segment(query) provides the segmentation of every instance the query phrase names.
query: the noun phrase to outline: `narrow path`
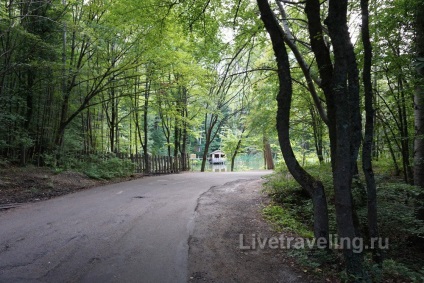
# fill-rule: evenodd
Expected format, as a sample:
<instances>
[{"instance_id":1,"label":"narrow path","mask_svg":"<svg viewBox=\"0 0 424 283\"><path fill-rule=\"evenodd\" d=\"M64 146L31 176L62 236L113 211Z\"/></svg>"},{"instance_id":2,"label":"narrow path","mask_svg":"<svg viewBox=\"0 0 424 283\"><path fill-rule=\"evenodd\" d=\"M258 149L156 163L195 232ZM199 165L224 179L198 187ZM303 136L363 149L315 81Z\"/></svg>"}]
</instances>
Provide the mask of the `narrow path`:
<instances>
[{"instance_id":1,"label":"narrow path","mask_svg":"<svg viewBox=\"0 0 424 283\"><path fill-rule=\"evenodd\" d=\"M224 173L189 173L145 178L91 189L46 201L29 204L0 213L0 282L186 282L187 278L188 239L194 228L194 214L199 196L207 191L213 186L219 186L239 180L259 180L267 171Z\"/></svg>"}]
</instances>

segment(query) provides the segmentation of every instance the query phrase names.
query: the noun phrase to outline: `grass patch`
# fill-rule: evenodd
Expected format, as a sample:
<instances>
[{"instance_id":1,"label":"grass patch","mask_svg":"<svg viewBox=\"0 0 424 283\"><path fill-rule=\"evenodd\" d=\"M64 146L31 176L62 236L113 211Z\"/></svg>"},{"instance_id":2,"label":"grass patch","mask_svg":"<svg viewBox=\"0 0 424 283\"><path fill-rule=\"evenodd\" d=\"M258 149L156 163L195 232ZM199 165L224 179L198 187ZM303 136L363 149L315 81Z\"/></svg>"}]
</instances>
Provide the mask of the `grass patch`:
<instances>
[{"instance_id":1,"label":"grass patch","mask_svg":"<svg viewBox=\"0 0 424 283\"><path fill-rule=\"evenodd\" d=\"M302 237L309 238L313 238L313 233L307 226L300 222L293 216L291 212L278 205L274 205L270 205L265 207L262 212L266 219L270 221L274 226L277 231L289 231L294 233Z\"/></svg>"}]
</instances>

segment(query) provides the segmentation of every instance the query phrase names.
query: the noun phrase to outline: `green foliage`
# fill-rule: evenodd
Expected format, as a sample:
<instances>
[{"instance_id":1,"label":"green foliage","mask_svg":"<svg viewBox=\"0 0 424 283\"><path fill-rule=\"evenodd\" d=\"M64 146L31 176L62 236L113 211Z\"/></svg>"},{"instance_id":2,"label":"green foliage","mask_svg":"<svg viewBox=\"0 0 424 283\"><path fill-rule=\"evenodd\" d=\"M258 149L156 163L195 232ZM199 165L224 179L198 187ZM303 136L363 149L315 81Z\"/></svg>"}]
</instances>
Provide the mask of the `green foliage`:
<instances>
[{"instance_id":1,"label":"green foliage","mask_svg":"<svg viewBox=\"0 0 424 283\"><path fill-rule=\"evenodd\" d=\"M112 157L112 158L104 160L100 159L101 160L93 160L89 163L83 164L83 171L88 177L96 179L110 179L120 177L126 177L132 175L134 171L134 164L129 160L124 159L120 159L116 157Z\"/></svg>"},{"instance_id":2,"label":"green foliage","mask_svg":"<svg viewBox=\"0 0 424 283\"><path fill-rule=\"evenodd\" d=\"M384 261L383 266L382 275L383 279L395 279L402 280L405 278L411 279L410 280L415 283L424 282L424 268L422 268L418 271L414 271L407 267L406 265L399 262L395 260L389 259Z\"/></svg>"},{"instance_id":3,"label":"green foliage","mask_svg":"<svg viewBox=\"0 0 424 283\"><path fill-rule=\"evenodd\" d=\"M424 58L420 57L417 57L413 63L413 65L415 68L418 74L424 74Z\"/></svg>"},{"instance_id":4,"label":"green foliage","mask_svg":"<svg viewBox=\"0 0 424 283\"><path fill-rule=\"evenodd\" d=\"M294 233L302 237L309 238L313 238L313 232L306 226L300 222L295 218L295 212L285 209L280 206L276 205L270 205L265 207L262 211L266 219L270 221L273 225L274 224L276 229L280 231L289 231Z\"/></svg>"},{"instance_id":5,"label":"green foliage","mask_svg":"<svg viewBox=\"0 0 424 283\"><path fill-rule=\"evenodd\" d=\"M61 155L59 162L57 159L57 155L53 154L43 154L43 160L46 166L51 167L54 172L59 173L68 170L74 170L85 174L89 177L95 179L110 179L122 177L127 177L133 175L135 165L128 159L122 159L118 158L113 154L94 154L83 157L67 152L69 153Z\"/></svg>"},{"instance_id":6,"label":"green foliage","mask_svg":"<svg viewBox=\"0 0 424 283\"><path fill-rule=\"evenodd\" d=\"M421 202L418 197L421 191L419 188L403 183L378 183L377 193L379 214L379 225L381 234L391 239L392 247L394 249L402 249L412 237L417 237L424 240L424 223L416 218L416 208L423 205L422 199ZM364 224L366 220L366 207L360 207L358 210L358 214ZM392 228L396 226L396 230Z\"/></svg>"},{"instance_id":7,"label":"green foliage","mask_svg":"<svg viewBox=\"0 0 424 283\"><path fill-rule=\"evenodd\" d=\"M330 274L333 272L325 266L331 265L336 267L336 266L340 265L342 260L340 256L336 253L330 252L328 250L316 249L311 250L301 249L289 249L289 255L295 258L297 262L299 262L303 267L311 268L313 272L317 273L321 273L324 268Z\"/></svg>"},{"instance_id":8,"label":"green foliage","mask_svg":"<svg viewBox=\"0 0 424 283\"><path fill-rule=\"evenodd\" d=\"M309 199L308 195L302 190L297 182L288 174L275 173L271 175L266 176L267 181L264 186L265 186L265 190L273 199L279 203L299 204L299 201L305 200Z\"/></svg>"},{"instance_id":9,"label":"green foliage","mask_svg":"<svg viewBox=\"0 0 424 283\"><path fill-rule=\"evenodd\" d=\"M376 266L366 266L370 273L376 278L408 278L414 282L422 282L423 274L422 266L423 262L420 258L410 257L411 246L424 239L424 223L416 218L416 208L424 205L423 201L419 197L422 192L420 188L406 184L390 175L390 164L381 160L377 165L376 181L377 179L378 219L380 237L389 239L389 250L385 250L385 260L382 273ZM302 227L313 227L313 213L311 201L286 170L267 177L264 190L269 194L278 206L274 205L264 209L265 217L270 220L281 230L286 226L291 227L299 227L292 222L301 223ZM334 206L334 194L332 186L331 166L324 164L320 166L310 166L306 169L323 182L329 204L329 211L330 233L337 233ZM366 193L361 182L354 184L353 195L357 212L361 225L362 235L367 238L367 212ZM320 257L312 256L305 251L296 251L295 254L301 263L311 261L316 262L305 265L314 268L316 264L325 262ZM280 217L285 217L289 220L282 221ZM330 273L335 271L330 267ZM289 228L292 232L297 229Z\"/></svg>"},{"instance_id":10,"label":"green foliage","mask_svg":"<svg viewBox=\"0 0 424 283\"><path fill-rule=\"evenodd\" d=\"M0 168L7 168L11 165L10 164L9 160L8 160L4 158L0 157Z\"/></svg>"}]
</instances>

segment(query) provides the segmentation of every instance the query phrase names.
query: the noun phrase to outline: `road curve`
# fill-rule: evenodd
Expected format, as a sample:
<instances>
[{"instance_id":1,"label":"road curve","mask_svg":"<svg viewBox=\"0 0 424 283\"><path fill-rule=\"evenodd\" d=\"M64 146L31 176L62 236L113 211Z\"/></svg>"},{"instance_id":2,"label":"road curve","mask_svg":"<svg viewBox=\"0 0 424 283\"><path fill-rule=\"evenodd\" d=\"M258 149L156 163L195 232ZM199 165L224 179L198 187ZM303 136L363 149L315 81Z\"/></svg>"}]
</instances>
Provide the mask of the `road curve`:
<instances>
[{"instance_id":1,"label":"road curve","mask_svg":"<svg viewBox=\"0 0 424 283\"><path fill-rule=\"evenodd\" d=\"M187 272L188 239L194 224L194 213L199 196L212 187L242 179L258 179L270 171L252 171L232 173L188 173L151 177L94 188L43 202L28 204L15 209L0 213L0 282L153 282L186 282Z\"/></svg>"}]
</instances>

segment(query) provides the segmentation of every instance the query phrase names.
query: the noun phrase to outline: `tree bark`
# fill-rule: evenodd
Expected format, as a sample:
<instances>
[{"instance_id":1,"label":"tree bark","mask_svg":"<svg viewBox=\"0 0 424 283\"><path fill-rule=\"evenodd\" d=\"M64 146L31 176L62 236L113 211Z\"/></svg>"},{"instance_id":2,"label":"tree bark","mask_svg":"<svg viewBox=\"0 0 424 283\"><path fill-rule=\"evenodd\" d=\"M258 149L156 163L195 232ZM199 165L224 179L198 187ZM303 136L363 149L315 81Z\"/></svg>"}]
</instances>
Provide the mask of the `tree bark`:
<instances>
[{"instance_id":1,"label":"tree bark","mask_svg":"<svg viewBox=\"0 0 424 283\"><path fill-rule=\"evenodd\" d=\"M415 90L414 101L415 127L414 156L414 184L424 189L424 4L422 3L415 9L416 13L416 20L415 24L416 34L416 46L417 62L421 62L421 65L417 65L417 82Z\"/></svg>"},{"instance_id":2,"label":"tree bark","mask_svg":"<svg viewBox=\"0 0 424 283\"><path fill-rule=\"evenodd\" d=\"M372 148L374 136L374 120L373 95L371 74L372 58L372 46L370 41L369 24L369 0L361 0L361 5L362 23L361 27L362 39L364 50L363 81L364 85L365 105L366 116L365 131L362 153L362 166L367 186L368 227L370 239L378 238L379 236L377 213L377 199L376 186L372 164ZM382 264L381 252L377 248L373 250L373 259L377 264Z\"/></svg>"},{"instance_id":3,"label":"tree bark","mask_svg":"<svg viewBox=\"0 0 424 283\"><path fill-rule=\"evenodd\" d=\"M143 119L143 130L144 140L142 144L144 161L145 163L145 169L146 173L150 173L150 168L148 152L148 110L149 106L150 86L150 78L147 78L146 81L145 85L144 98ZM146 71L149 72L149 70Z\"/></svg>"},{"instance_id":4,"label":"tree bark","mask_svg":"<svg viewBox=\"0 0 424 283\"><path fill-rule=\"evenodd\" d=\"M332 156L333 174L333 180L335 195L336 218L339 237L348 239L351 243L358 236L354 218L354 209L352 195L352 180L356 167L357 154L359 150L360 134L360 116L358 122L359 104L359 93L357 71L356 61L352 44L350 40L347 22L347 12L348 0L330 0L328 17L325 21L328 27L333 48L334 58L334 69L331 86L334 96L336 136L336 149L331 151L336 155ZM362 254L356 252L350 247L343 247L347 273L356 282L360 282L367 281L367 275L363 267L363 263Z\"/></svg>"},{"instance_id":5,"label":"tree bark","mask_svg":"<svg viewBox=\"0 0 424 283\"><path fill-rule=\"evenodd\" d=\"M205 170L208 152L210 147L210 145L215 138L221 127L224 120L218 121L218 116L215 114L211 114L210 120L208 122L207 116L208 118L208 114L206 114L205 117L204 127L206 135L205 138L205 146L202 158L201 171L202 172L206 171Z\"/></svg>"},{"instance_id":6,"label":"tree bark","mask_svg":"<svg viewBox=\"0 0 424 283\"><path fill-rule=\"evenodd\" d=\"M242 138L240 138L237 143L236 148L234 152L231 157L231 169L230 169L232 173L234 171L235 159L238 153L238 152L240 149L242 141Z\"/></svg>"},{"instance_id":7,"label":"tree bark","mask_svg":"<svg viewBox=\"0 0 424 283\"><path fill-rule=\"evenodd\" d=\"M309 36L312 50L315 55L321 80L320 88L323 90L326 100L327 108L328 127L330 140L330 154L333 169L335 166L335 158L333 158L337 147L336 124L336 117L335 104L332 83L334 69L330 54L330 51L324 39L324 31L321 22L321 14L320 7L321 5L319 0L306 0L305 11L308 21Z\"/></svg>"},{"instance_id":8,"label":"tree bark","mask_svg":"<svg viewBox=\"0 0 424 283\"><path fill-rule=\"evenodd\" d=\"M315 149L316 151L317 157L321 165L324 161L323 150L323 123L319 116L319 115L316 114L315 106L311 105L310 107L311 121L313 132Z\"/></svg>"},{"instance_id":9,"label":"tree bark","mask_svg":"<svg viewBox=\"0 0 424 283\"><path fill-rule=\"evenodd\" d=\"M416 32L416 46L417 62L421 64L417 66L417 82L415 90L414 101L415 126L414 157L414 184L424 189L424 3L418 2L419 3L416 8L416 20L415 24ZM416 215L418 220L424 220L424 207L417 207ZM422 191L419 197L421 200L424 199L424 191Z\"/></svg>"},{"instance_id":10,"label":"tree bark","mask_svg":"<svg viewBox=\"0 0 424 283\"><path fill-rule=\"evenodd\" d=\"M403 85L403 76L399 74L398 79L398 90L401 97L396 100L397 105L400 124L401 142L401 149L404 173L404 179L406 183L413 184L413 172L410 161L410 139L408 127L408 123L406 107L406 102L405 93Z\"/></svg>"},{"instance_id":11,"label":"tree bark","mask_svg":"<svg viewBox=\"0 0 424 283\"><path fill-rule=\"evenodd\" d=\"M272 156L271 147L267 138L264 136L263 140L264 150L264 154L266 169L269 170L273 170L274 168L274 164Z\"/></svg>"}]
</instances>

